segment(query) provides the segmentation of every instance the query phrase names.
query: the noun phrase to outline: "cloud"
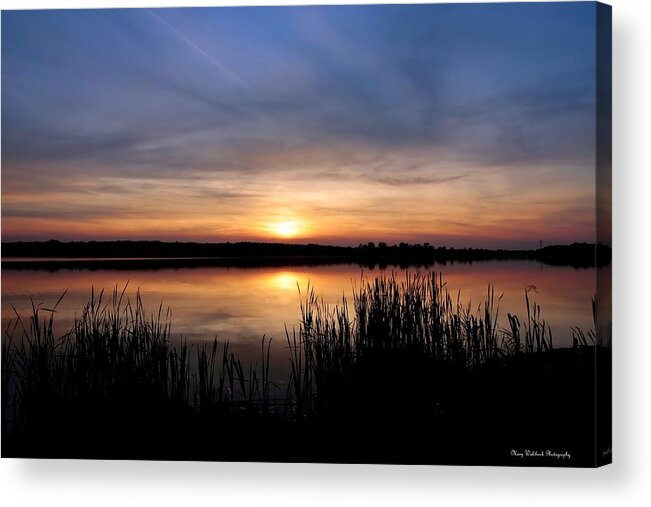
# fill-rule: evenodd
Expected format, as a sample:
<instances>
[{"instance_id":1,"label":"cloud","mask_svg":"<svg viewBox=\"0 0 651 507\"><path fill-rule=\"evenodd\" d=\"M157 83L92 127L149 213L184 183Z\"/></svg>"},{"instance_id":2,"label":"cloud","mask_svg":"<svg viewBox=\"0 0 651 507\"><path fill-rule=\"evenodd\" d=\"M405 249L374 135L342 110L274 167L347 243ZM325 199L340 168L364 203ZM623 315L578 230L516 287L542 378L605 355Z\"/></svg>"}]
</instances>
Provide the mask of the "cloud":
<instances>
[{"instance_id":1,"label":"cloud","mask_svg":"<svg viewBox=\"0 0 651 507\"><path fill-rule=\"evenodd\" d=\"M402 177L398 176L390 177L388 176L376 178L377 181L383 184L393 186L416 185L429 185L433 184L446 183L466 178L468 173L445 177L408 177L410 176Z\"/></svg>"},{"instance_id":2,"label":"cloud","mask_svg":"<svg viewBox=\"0 0 651 507\"><path fill-rule=\"evenodd\" d=\"M347 10L296 10L295 25L281 25L282 16L269 16L267 31L252 36L273 62L288 60L299 72L283 73L283 65L268 63L255 76L255 94L243 76L250 71L243 59L248 54L241 38L222 41L221 53L245 70L239 72L214 59L212 47L201 46L194 40L207 40L204 33L209 29L200 16L213 14L203 10L193 19L194 35L192 41L170 22L176 11L165 12L165 19L155 11L120 11L119 27L129 20L129 36L113 28L116 14L96 14L85 22L98 27L97 35L88 30L68 37L108 37L103 46L94 42L74 49L66 45L59 49L66 55L50 82L28 84L33 90L7 103L3 118L7 159L58 160L95 159L113 163L115 172L127 166L153 171L172 165L179 173L212 163L219 169L219 151L237 146L243 154L262 145L293 143L307 145L350 143L363 147L444 147L470 163L499 164L562 158L586 159L588 138L593 68L534 62L529 51L557 51L557 47L544 48L509 25L502 36L522 39L496 55L488 26L474 34L475 40L488 39L489 46L477 50L497 69L484 75L486 83L472 86L465 81L476 82L473 67L459 65L459 50L436 35L450 14L442 10L399 10L399 15L412 21L408 31L385 24L392 8L371 16L363 31L355 30ZM530 71L529 81L499 75L505 57L513 58L512 67L520 66ZM69 94L64 87L79 90L78 98L85 107L62 110L56 97ZM24 81L33 73L10 51L5 54L9 67ZM21 105L38 95L43 110L21 119ZM42 28L52 31L75 19L74 11L66 17L55 17ZM102 61L106 67L91 66L88 73L72 63L74 54L85 63ZM244 90L233 88L212 74L215 67ZM469 92L460 97L450 81L453 77ZM278 29L295 28L287 34L288 44L278 39ZM110 47L134 49L131 54L113 52ZM477 55L465 54L465 61L477 61ZM5 84L12 95L15 87L10 79ZM248 11L253 17L262 16L256 9ZM399 35L401 44L392 43ZM560 40L558 46L572 42Z\"/></svg>"}]
</instances>

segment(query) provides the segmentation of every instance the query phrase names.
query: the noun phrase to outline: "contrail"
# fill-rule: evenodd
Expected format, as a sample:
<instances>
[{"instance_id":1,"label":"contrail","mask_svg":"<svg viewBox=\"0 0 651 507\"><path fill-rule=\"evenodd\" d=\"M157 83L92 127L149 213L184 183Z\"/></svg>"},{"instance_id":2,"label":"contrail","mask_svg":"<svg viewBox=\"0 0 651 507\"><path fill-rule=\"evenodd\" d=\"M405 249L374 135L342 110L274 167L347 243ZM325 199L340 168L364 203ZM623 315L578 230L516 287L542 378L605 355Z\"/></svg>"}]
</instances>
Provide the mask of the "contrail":
<instances>
[{"instance_id":1,"label":"contrail","mask_svg":"<svg viewBox=\"0 0 651 507\"><path fill-rule=\"evenodd\" d=\"M149 9L145 9L149 14L177 35L181 40L205 58L222 72L248 90L251 91L252 89L244 80L218 61L211 55L197 45L181 32L157 14Z\"/></svg>"}]
</instances>

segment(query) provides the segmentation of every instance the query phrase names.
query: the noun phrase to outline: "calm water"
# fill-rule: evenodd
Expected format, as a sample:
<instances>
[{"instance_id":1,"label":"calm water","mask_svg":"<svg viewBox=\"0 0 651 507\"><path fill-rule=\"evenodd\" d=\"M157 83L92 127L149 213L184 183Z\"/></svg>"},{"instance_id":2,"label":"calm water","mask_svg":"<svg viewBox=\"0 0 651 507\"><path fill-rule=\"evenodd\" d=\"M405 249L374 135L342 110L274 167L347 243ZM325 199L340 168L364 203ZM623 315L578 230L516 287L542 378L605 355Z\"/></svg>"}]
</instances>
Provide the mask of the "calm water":
<instances>
[{"instance_id":1,"label":"calm water","mask_svg":"<svg viewBox=\"0 0 651 507\"><path fill-rule=\"evenodd\" d=\"M198 268L130 271L102 270L15 271L2 269L2 318L3 330L14 315L12 307L27 317L31 309L30 297L47 307L53 305L65 289L69 290L58 309L57 328L60 332L69 329L76 314L80 314L93 286L97 290L103 288L110 293L116 285L121 289L129 281L128 295L132 298L139 287L147 308L154 313L161 302L172 309L173 334L182 335L189 340L229 340L238 353L253 357L258 354L262 334L275 338L275 359L286 360L284 327L297 326L300 315L297 283L304 289L309 281L327 303L339 303L343 295L350 296L353 284L381 273L381 269L367 270L355 265L330 265L326 266L246 268ZM526 285L536 285L538 293L531 296L541 305L543 317L552 325L555 346L571 345L570 325L587 329L593 328L591 302L595 292L595 270L548 266L530 261L495 261L439 266L448 287L455 294L460 289L462 301L478 304L484 300L489 282L495 285L496 295L504 294L500 306L500 325L507 326L506 312L515 313L521 317L525 314L524 289ZM403 279L406 270L388 267L385 271Z\"/></svg>"}]
</instances>

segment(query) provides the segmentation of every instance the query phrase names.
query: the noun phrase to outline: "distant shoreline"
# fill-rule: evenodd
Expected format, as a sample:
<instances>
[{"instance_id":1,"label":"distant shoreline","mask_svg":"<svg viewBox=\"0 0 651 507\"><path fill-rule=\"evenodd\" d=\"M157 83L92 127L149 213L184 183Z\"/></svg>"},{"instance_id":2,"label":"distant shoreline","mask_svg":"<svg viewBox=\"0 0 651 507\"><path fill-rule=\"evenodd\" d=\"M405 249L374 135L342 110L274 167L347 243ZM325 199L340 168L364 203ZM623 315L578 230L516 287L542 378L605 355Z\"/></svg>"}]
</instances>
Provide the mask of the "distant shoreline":
<instances>
[{"instance_id":1,"label":"distant shoreline","mask_svg":"<svg viewBox=\"0 0 651 507\"><path fill-rule=\"evenodd\" d=\"M439 264L487 261L531 260L545 264L583 268L607 265L611 262L611 251L608 246L583 243L574 243L570 245L553 245L534 250L502 250L436 247L428 244L407 244L391 245L370 243L354 247L331 246L312 244L258 243L249 242L221 243L166 242L156 241L105 241L71 242L48 241L44 242L2 242L2 269L44 269L48 270L69 269L153 269L195 267L251 267L336 264L357 264L361 266L431 266Z\"/></svg>"}]
</instances>

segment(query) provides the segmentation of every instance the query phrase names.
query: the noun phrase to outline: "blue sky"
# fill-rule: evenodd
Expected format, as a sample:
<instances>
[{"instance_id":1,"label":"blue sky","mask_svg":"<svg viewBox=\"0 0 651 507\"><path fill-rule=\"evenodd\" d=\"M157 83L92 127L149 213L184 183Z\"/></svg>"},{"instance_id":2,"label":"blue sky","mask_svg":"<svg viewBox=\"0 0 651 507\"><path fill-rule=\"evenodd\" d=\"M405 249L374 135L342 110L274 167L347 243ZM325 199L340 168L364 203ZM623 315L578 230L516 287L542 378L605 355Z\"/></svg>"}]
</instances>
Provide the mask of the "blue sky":
<instances>
[{"instance_id":1,"label":"blue sky","mask_svg":"<svg viewBox=\"0 0 651 507\"><path fill-rule=\"evenodd\" d=\"M213 240L264 239L286 235L287 239L349 244L365 241L427 241L454 245L513 246L594 238L595 4L569 3L94 10L68 11L6 11L2 13L2 181L3 239L148 238Z\"/></svg>"}]
</instances>

